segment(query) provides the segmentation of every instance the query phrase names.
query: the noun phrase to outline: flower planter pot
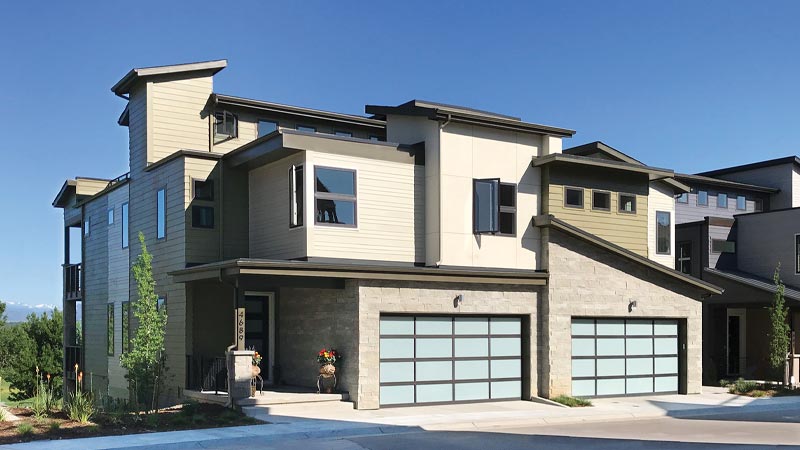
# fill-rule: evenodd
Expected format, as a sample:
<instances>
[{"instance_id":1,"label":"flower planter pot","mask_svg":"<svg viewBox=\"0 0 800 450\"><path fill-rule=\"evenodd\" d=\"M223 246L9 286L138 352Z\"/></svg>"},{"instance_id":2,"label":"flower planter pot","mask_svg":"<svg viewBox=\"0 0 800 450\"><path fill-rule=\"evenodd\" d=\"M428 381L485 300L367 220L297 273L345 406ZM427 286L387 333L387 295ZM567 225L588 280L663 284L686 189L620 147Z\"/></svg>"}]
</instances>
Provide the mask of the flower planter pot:
<instances>
[{"instance_id":1,"label":"flower planter pot","mask_svg":"<svg viewBox=\"0 0 800 450\"><path fill-rule=\"evenodd\" d=\"M325 364L320 367L319 371L318 384L318 392L333 393L336 386L336 375L335 377L336 368L331 364Z\"/></svg>"}]
</instances>

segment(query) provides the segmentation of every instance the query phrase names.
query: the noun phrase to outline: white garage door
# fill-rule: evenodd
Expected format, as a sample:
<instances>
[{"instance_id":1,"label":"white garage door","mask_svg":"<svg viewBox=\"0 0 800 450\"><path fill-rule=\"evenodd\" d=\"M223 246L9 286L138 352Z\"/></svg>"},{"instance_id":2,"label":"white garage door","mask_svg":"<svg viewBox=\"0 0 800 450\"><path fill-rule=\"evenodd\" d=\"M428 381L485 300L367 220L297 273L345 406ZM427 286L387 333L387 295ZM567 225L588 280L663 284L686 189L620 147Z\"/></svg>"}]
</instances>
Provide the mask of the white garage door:
<instances>
[{"instance_id":1,"label":"white garage door","mask_svg":"<svg viewBox=\"0 0 800 450\"><path fill-rule=\"evenodd\" d=\"M517 317L380 316L380 405L385 406L462 402L521 398L521 319Z\"/></svg>"},{"instance_id":2,"label":"white garage door","mask_svg":"<svg viewBox=\"0 0 800 450\"><path fill-rule=\"evenodd\" d=\"M572 396L614 396L656 393L677 393L679 388L679 341L677 320L642 320L577 318L572 320Z\"/></svg>"}]
</instances>

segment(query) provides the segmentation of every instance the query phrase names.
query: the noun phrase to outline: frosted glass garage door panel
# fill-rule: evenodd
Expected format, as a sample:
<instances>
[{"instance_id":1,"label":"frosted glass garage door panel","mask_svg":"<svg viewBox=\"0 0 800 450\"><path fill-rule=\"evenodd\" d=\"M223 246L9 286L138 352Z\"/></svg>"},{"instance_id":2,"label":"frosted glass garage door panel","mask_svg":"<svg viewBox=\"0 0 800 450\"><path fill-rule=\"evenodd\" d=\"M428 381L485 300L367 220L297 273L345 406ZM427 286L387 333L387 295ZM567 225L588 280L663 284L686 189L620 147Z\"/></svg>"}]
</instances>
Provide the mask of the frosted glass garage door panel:
<instances>
[{"instance_id":1,"label":"frosted glass garage door panel","mask_svg":"<svg viewBox=\"0 0 800 450\"><path fill-rule=\"evenodd\" d=\"M414 341L411 337L407 339L383 338L380 341L380 358L384 359L399 358L414 358Z\"/></svg>"},{"instance_id":2,"label":"frosted glass garage door panel","mask_svg":"<svg viewBox=\"0 0 800 450\"><path fill-rule=\"evenodd\" d=\"M595 359L582 359L578 360L572 360L572 377L591 377L596 375L595 370Z\"/></svg>"},{"instance_id":3,"label":"frosted glass garage door panel","mask_svg":"<svg viewBox=\"0 0 800 450\"><path fill-rule=\"evenodd\" d=\"M420 403L443 402L448 402L453 400L453 385L449 383L445 384L417 385L417 402Z\"/></svg>"},{"instance_id":4,"label":"frosted glass garage door panel","mask_svg":"<svg viewBox=\"0 0 800 450\"><path fill-rule=\"evenodd\" d=\"M572 319L571 331L573 336L577 336L581 335L588 336L592 336L595 334L594 321L593 319Z\"/></svg>"},{"instance_id":5,"label":"frosted glass garage door panel","mask_svg":"<svg viewBox=\"0 0 800 450\"><path fill-rule=\"evenodd\" d=\"M648 320L628 320L626 323L626 335L630 336L635 335L640 335L649 336L653 334L653 325L652 321Z\"/></svg>"},{"instance_id":6,"label":"frosted glass garage door panel","mask_svg":"<svg viewBox=\"0 0 800 450\"><path fill-rule=\"evenodd\" d=\"M572 356L595 356L595 340L591 338L572 338Z\"/></svg>"},{"instance_id":7,"label":"frosted glass garage door panel","mask_svg":"<svg viewBox=\"0 0 800 450\"><path fill-rule=\"evenodd\" d=\"M509 356L521 356L521 339L517 337L513 338L502 338L492 337L490 344L492 357Z\"/></svg>"},{"instance_id":8,"label":"frosted glass garage door panel","mask_svg":"<svg viewBox=\"0 0 800 450\"><path fill-rule=\"evenodd\" d=\"M654 335L667 335L678 336L678 325L677 321L656 320L654 326Z\"/></svg>"},{"instance_id":9,"label":"frosted glass garage door panel","mask_svg":"<svg viewBox=\"0 0 800 450\"><path fill-rule=\"evenodd\" d=\"M626 364L626 375L647 375L653 373L653 358L628 358Z\"/></svg>"},{"instance_id":10,"label":"frosted glass garage door panel","mask_svg":"<svg viewBox=\"0 0 800 450\"><path fill-rule=\"evenodd\" d=\"M489 338L455 338L455 357L488 357L489 345Z\"/></svg>"},{"instance_id":11,"label":"frosted glass garage door panel","mask_svg":"<svg viewBox=\"0 0 800 450\"><path fill-rule=\"evenodd\" d=\"M494 335L521 335L521 319L517 318L492 318L490 322L490 333Z\"/></svg>"},{"instance_id":12,"label":"frosted glass garage door panel","mask_svg":"<svg viewBox=\"0 0 800 450\"><path fill-rule=\"evenodd\" d=\"M455 380L481 379L489 379L489 360L484 360L482 361L455 361Z\"/></svg>"},{"instance_id":13,"label":"frosted glass garage door panel","mask_svg":"<svg viewBox=\"0 0 800 450\"><path fill-rule=\"evenodd\" d=\"M625 359L621 358L615 358L611 359L597 359L597 376L621 376L625 374Z\"/></svg>"},{"instance_id":14,"label":"frosted glass garage door panel","mask_svg":"<svg viewBox=\"0 0 800 450\"><path fill-rule=\"evenodd\" d=\"M653 338L628 338L626 344L627 347L626 350L627 355L635 356L638 355L653 355Z\"/></svg>"},{"instance_id":15,"label":"frosted glass garage door panel","mask_svg":"<svg viewBox=\"0 0 800 450\"><path fill-rule=\"evenodd\" d=\"M414 331L414 322L413 317L382 317L380 320L380 335L413 335Z\"/></svg>"},{"instance_id":16,"label":"frosted glass garage door panel","mask_svg":"<svg viewBox=\"0 0 800 450\"><path fill-rule=\"evenodd\" d=\"M671 374L678 373L678 357L656 357L655 360L655 374Z\"/></svg>"},{"instance_id":17,"label":"frosted glass garage door panel","mask_svg":"<svg viewBox=\"0 0 800 450\"><path fill-rule=\"evenodd\" d=\"M416 377L417 381L431 381L452 380L452 361L417 361L416 366Z\"/></svg>"},{"instance_id":18,"label":"frosted glass garage door panel","mask_svg":"<svg viewBox=\"0 0 800 450\"><path fill-rule=\"evenodd\" d=\"M625 378L619 379L607 379L597 380L597 394L595 394L599 396L610 395L625 395Z\"/></svg>"},{"instance_id":19,"label":"frosted glass garage door panel","mask_svg":"<svg viewBox=\"0 0 800 450\"><path fill-rule=\"evenodd\" d=\"M678 376L672 376L670 377L655 377L655 392L678 392Z\"/></svg>"},{"instance_id":20,"label":"frosted glass garage door panel","mask_svg":"<svg viewBox=\"0 0 800 450\"><path fill-rule=\"evenodd\" d=\"M480 383L459 383L455 384L455 400L458 401L483 400L489 399L489 382L482 382Z\"/></svg>"},{"instance_id":21,"label":"frosted glass garage door panel","mask_svg":"<svg viewBox=\"0 0 800 450\"><path fill-rule=\"evenodd\" d=\"M654 392L653 377L648 377L646 378L628 378L626 381L627 394L650 393Z\"/></svg>"},{"instance_id":22,"label":"frosted glass garage door panel","mask_svg":"<svg viewBox=\"0 0 800 450\"><path fill-rule=\"evenodd\" d=\"M384 386L380 387L380 401L381 405L404 404L409 404L414 402L414 388L413 384L408 386Z\"/></svg>"},{"instance_id":23,"label":"frosted glass garage door panel","mask_svg":"<svg viewBox=\"0 0 800 450\"><path fill-rule=\"evenodd\" d=\"M395 382L413 382L414 378L414 362L380 362L380 382L384 383Z\"/></svg>"},{"instance_id":24,"label":"frosted glass garage door panel","mask_svg":"<svg viewBox=\"0 0 800 450\"><path fill-rule=\"evenodd\" d=\"M488 318L470 318L466 317L462 318L460 317L455 319L455 335L487 335L489 332L489 322Z\"/></svg>"},{"instance_id":25,"label":"frosted glass garage door panel","mask_svg":"<svg viewBox=\"0 0 800 450\"><path fill-rule=\"evenodd\" d=\"M423 358L437 358L452 357L452 339L448 338L418 338L416 344L416 356L418 359Z\"/></svg>"},{"instance_id":26,"label":"frosted glass garage door panel","mask_svg":"<svg viewBox=\"0 0 800 450\"><path fill-rule=\"evenodd\" d=\"M512 360L491 360L491 378L517 378L521 377L521 361L517 358Z\"/></svg>"},{"instance_id":27,"label":"frosted glass garage door panel","mask_svg":"<svg viewBox=\"0 0 800 450\"><path fill-rule=\"evenodd\" d=\"M678 345L677 338L655 338L655 354L678 354Z\"/></svg>"},{"instance_id":28,"label":"frosted glass garage door panel","mask_svg":"<svg viewBox=\"0 0 800 450\"><path fill-rule=\"evenodd\" d=\"M597 338L597 356L610 356L625 355L625 338Z\"/></svg>"},{"instance_id":29,"label":"frosted glass garage door panel","mask_svg":"<svg viewBox=\"0 0 800 450\"><path fill-rule=\"evenodd\" d=\"M625 330L624 320L597 320L597 335L607 335L624 336Z\"/></svg>"},{"instance_id":30,"label":"frosted glass garage door panel","mask_svg":"<svg viewBox=\"0 0 800 450\"><path fill-rule=\"evenodd\" d=\"M572 396L580 397L589 396L595 396L595 380L572 380Z\"/></svg>"},{"instance_id":31,"label":"frosted glass garage door panel","mask_svg":"<svg viewBox=\"0 0 800 450\"><path fill-rule=\"evenodd\" d=\"M452 335L452 319L447 317L418 317L416 323L416 335Z\"/></svg>"},{"instance_id":32,"label":"frosted glass garage door panel","mask_svg":"<svg viewBox=\"0 0 800 450\"><path fill-rule=\"evenodd\" d=\"M513 398L517 399L521 398L521 381L503 381L501 382L491 382L490 391L490 395L492 399L508 399Z\"/></svg>"}]
</instances>

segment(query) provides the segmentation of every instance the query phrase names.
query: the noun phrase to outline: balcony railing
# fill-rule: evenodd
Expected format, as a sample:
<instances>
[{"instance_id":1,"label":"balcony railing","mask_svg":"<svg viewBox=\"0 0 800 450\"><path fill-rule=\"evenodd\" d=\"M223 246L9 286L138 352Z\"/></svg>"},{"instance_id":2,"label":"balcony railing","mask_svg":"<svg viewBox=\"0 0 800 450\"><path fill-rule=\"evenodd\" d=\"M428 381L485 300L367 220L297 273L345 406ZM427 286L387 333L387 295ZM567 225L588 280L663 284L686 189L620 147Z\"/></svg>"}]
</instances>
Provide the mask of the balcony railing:
<instances>
[{"instance_id":1,"label":"balcony railing","mask_svg":"<svg viewBox=\"0 0 800 450\"><path fill-rule=\"evenodd\" d=\"M186 376L185 387L192 390L221 392L227 392L227 373L226 360L224 356L218 356L214 357L208 356L186 355Z\"/></svg>"},{"instance_id":2,"label":"balcony railing","mask_svg":"<svg viewBox=\"0 0 800 450\"><path fill-rule=\"evenodd\" d=\"M81 269L81 264L69 264L64 266L64 278L65 300L80 300L82 296Z\"/></svg>"}]
</instances>

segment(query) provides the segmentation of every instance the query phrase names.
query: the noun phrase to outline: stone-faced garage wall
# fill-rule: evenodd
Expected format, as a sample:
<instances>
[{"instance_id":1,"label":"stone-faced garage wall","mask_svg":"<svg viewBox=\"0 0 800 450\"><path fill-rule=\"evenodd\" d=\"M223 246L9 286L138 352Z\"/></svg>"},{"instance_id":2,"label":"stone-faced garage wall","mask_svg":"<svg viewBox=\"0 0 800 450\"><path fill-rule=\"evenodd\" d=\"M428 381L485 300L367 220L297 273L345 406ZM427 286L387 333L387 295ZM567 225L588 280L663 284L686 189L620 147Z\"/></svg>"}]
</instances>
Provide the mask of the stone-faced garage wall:
<instances>
[{"instance_id":1,"label":"stone-faced garage wall","mask_svg":"<svg viewBox=\"0 0 800 450\"><path fill-rule=\"evenodd\" d=\"M686 319L686 351L682 354L687 393L699 393L701 388L702 366L702 307L700 290L680 281L556 230L549 229L544 233L547 238L547 258L550 281L542 297L541 316L542 335L540 351L540 394L546 398L571 393L571 317L576 316L626 318L663 318ZM631 300L637 301L637 308L632 312L627 311Z\"/></svg>"},{"instance_id":2,"label":"stone-faced garage wall","mask_svg":"<svg viewBox=\"0 0 800 450\"><path fill-rule=\"evenodd\" d=\"M523 372L523 398L529 398L536 394L537 374L535 363L536 335L536 311L539 286L406 282L378 280L358 280L359 311L358 316L359 343L358 391L350 390L351 396L358 409L375 409L379 407L379 323L381 313L402 313L460 315L476 314L487 315L495 314L518 315L527 318L523 322L522 350ZM464 296L461 305L454 306L454 298L460 294Z\"/></svg>"}]
</instances>

